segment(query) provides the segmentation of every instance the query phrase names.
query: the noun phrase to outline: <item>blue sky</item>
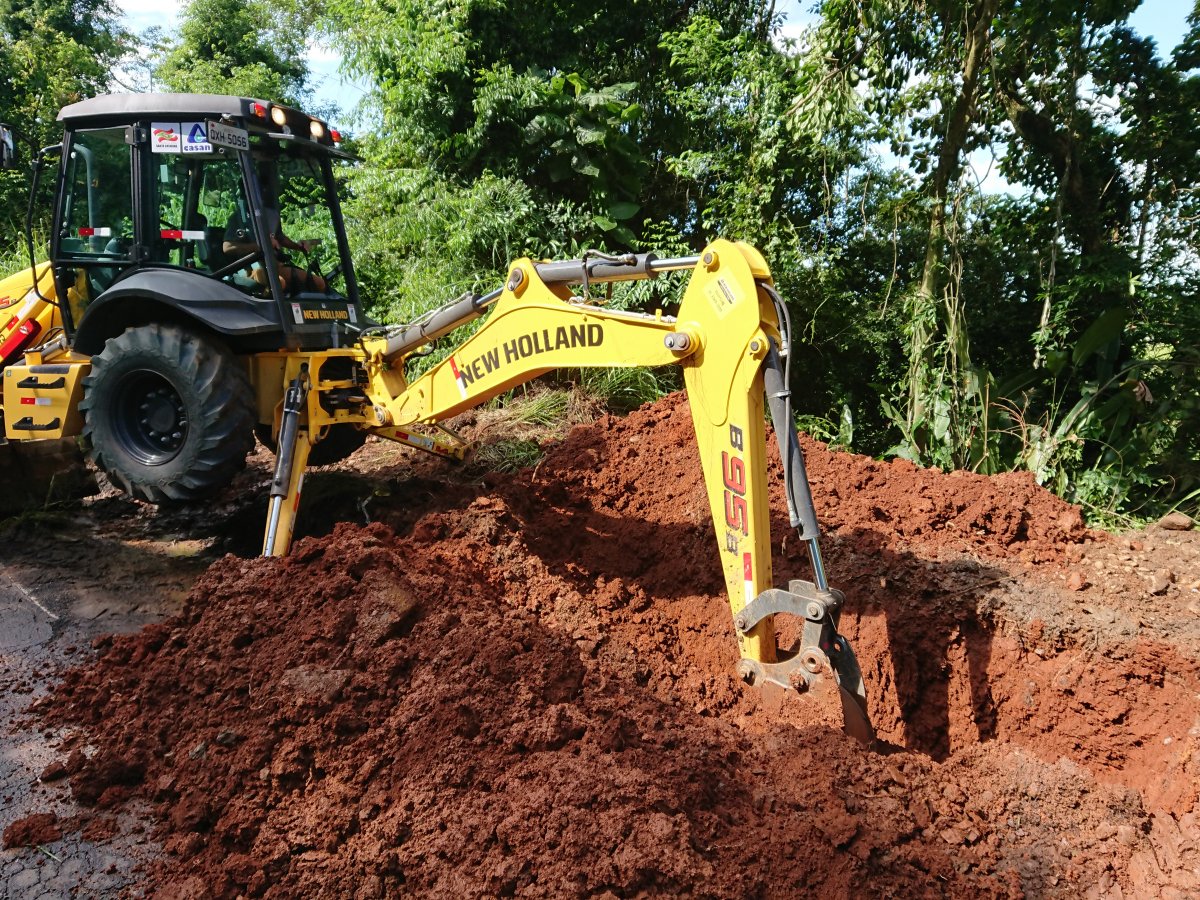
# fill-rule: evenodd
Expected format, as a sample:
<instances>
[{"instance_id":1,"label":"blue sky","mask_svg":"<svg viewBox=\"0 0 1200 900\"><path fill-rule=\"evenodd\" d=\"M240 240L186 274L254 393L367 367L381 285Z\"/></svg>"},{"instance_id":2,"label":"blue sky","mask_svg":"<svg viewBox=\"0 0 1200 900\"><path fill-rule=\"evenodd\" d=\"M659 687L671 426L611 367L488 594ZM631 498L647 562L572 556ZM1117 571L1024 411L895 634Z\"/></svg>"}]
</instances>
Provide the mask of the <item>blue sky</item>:
<instances>
[{"instance_id":1,"label":"blue sky","mask_svg":"<svg viewBox=\"0 0 1200 900\"><path fill-rule=\"evenodd\" d=\"M308 61L319 100L338 103L343 109L343 120L348 119L350 110L362 95L363 91L352 78L339 74L340 56L324 45L314 44L309 47ZM115 5L122 10L124 25L138 33L152 27L157 27L169 32L176 30L180 23L180 13L185 4L182 0L116 0Z\"/></svg>"},{"instance_id":2,"label":"blue sky","mask_svg":"<svg viewBox=\"0 0 1200 900\"><path fill-rule=\"evenodd\" d=\"M1131 17L1131 23L1137 32L1155 38L1161 54L1166 55L1183 38L1189 6L1185 0L1146 0ZM342 120L347 120L351 109L363 91L352 78L339 74L340 56L328 47L315 45L310 48L309 61L320 100L337 102L342 108ZM168 31L177 28L182 0L116 0L124 12L126 25L138 32L155 25ZM813 20L813 3L796 0L783 0L778 9L787 17L784 34L795 36Z\"/></svg>"},{"instance_id":3,"label":"blue sky","mask_svg":"<svg viewBox=\"0 0 1200 900\"><path fill-rule=\"evenodd\" d=\"M1178 44L1186 30L1186 17L1190 9L1187 0L1145 0L1129 20L1137 32L1154 38L1161 54L1165 55ZM784 29L786 35L794 36L815 18L811 11L815 4L798 0L785 0L777 4L778 8L788 19Z\"/></svg>"}]
</instances>

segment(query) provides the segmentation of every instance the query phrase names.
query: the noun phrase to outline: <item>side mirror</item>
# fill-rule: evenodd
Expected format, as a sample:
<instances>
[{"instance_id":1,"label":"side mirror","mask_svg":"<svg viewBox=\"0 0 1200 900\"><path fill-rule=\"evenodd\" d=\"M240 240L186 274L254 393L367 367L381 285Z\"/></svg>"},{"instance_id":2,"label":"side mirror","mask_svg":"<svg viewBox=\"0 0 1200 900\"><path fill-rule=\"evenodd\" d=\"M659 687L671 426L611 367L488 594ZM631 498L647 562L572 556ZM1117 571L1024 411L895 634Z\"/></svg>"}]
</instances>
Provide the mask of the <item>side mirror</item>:
<instances>
[{"instance_id":1,"label":"side mirror","mask_svg":"<svg viewBox=\"0 0 1200 900\"><path fill-rule=\"evenodd\" d=\"M0 169L5 170L15 168L18 162L12 130L5 125L0 125Z\"/></svg>"}]
</instances>

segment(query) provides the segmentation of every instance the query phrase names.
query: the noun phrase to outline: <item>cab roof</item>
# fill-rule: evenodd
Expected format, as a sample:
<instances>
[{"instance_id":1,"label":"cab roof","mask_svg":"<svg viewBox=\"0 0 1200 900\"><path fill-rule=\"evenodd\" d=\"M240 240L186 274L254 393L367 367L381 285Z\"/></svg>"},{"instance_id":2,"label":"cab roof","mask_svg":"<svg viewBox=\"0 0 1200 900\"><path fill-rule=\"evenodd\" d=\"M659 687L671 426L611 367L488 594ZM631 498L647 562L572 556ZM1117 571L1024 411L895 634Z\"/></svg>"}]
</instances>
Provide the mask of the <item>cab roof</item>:
<instances>
[{"instance_id":1,"label":"cab roof","mask_svg":"<svg viewBox=\"0 0 1200 900\"><path fill-rule=\"evenodd\" d=\"M354 159L336 146L341 138L325 121L289 106L255 98L207 94L171 93L130 93L102 95L65 106L56 117L69 129L80 129L126 125L147 121L175 122L208 119L235 121L242 127L277 138L317 147L335 157Z\"/></svg>"},{"instance_id":2,"label":"cab roof","mask_svg":"<svg viewBox=\"0 0 1200 900\"><path fill-rule=\"evenodd\" d=\"M110 121L130 121L152 117L220 117L225 116L240 117L253 116L252 105L258 104L267 109L279 104L252 98L205 94L169 93L132 93L102 95L66 106L58 114L57 120L73 126L83 123Z\"/></svg>"}]
</instances>

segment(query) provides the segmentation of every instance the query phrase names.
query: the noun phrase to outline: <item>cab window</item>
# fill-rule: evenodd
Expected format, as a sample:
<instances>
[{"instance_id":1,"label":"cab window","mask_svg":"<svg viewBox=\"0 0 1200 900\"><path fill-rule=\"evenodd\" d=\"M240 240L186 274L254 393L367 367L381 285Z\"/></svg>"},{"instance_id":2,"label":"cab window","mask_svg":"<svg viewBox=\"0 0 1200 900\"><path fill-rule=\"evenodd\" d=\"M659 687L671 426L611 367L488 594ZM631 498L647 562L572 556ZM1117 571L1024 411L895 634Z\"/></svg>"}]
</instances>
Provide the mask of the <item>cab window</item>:
<instances>
[{"instance_id":1,"label":"cab window","mask_svg":"<svg viewBox=\"0 0 1200 900\"><path fill-rule=\"evenodd\" d=\"M247 199L237 154L218 148L212 152L195 154L157 154L153 156L153 210L158 222L151 224L151 262L198 270L206 275L219 273L238 259L224 250L229 231L249 222ZM221 277L227 282L249 292L260 292L266 283L248 277L253 271L248 263L246 271L227 272Z\"/></svg>"},{"instance_id":2,"label":"cab window","mask_svg":"<svg viewBox=\"0 0 1200 900\"><path fill-rule=\"evenodd\" d=\"M126 142L126 129L121 127L74 132L72 136L67 164L67 176L60 215L59 251L67 259L126 261L130 259L134 239L132 198L131 149Z\"/></svg>"}]
</instances>

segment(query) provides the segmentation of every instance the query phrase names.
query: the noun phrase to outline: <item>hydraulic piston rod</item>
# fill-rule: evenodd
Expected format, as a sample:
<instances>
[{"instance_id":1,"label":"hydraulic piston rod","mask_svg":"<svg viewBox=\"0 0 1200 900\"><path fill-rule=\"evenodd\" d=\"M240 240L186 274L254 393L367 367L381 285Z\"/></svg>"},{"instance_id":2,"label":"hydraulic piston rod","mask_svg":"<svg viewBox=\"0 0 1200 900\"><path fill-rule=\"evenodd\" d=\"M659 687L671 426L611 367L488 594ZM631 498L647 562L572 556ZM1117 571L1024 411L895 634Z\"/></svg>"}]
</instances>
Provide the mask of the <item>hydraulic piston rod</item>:
<instances>
[{"instance_id":1,"label":"hydraulic piston rod","mask_svg":"<svg viewBox=\"0 0 1200 900\"><path fill-rule=\"evenodd\" d=\"M650 253L625 255L620 257L577 259L535 264L538 275L546 284L600 283L651 278L662 272L693 268L701 257L695 256L661 259ZM504 293L501 288L482 295L468 293L389 335L384 356L390 359L437 339L480 317Z\"/></svg>"},{"instance_id":2,"label":"hydraulic piston rod","mask_svg":"<svg viewBox=\"0 0 1200 900\"><path fill-rule=\"evenodd\" d=\"M497 289L484 295L468 293L450 303L435 310L423 318L402 328L388 337L384 358L389 359L434 340L482 316L487 308L501 296L503 290Z\"/></svg>"}]
</instances>

